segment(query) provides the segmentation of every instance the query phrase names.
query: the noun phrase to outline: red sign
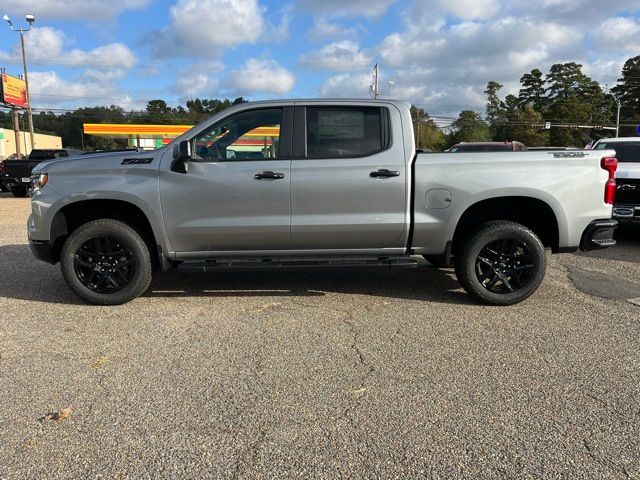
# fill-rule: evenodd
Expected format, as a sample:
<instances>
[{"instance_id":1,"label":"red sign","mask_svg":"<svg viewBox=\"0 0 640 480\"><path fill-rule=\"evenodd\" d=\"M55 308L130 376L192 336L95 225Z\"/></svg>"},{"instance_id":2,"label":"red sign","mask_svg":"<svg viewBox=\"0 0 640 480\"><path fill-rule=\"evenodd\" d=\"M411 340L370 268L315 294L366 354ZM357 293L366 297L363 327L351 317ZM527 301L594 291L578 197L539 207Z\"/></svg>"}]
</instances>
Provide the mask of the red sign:
<instances>
[{"instance_id":1,"label":"red sign","mask_svg":"<svg viewBox=\"0 0 640 480\"><path fill-rule=\"evenodd\" d=\"M6 74L2 74L0 84L0 102L10 105L25 108L29 107L28 106L26 87L24 80Z\"/></svg>"}]
</instances>

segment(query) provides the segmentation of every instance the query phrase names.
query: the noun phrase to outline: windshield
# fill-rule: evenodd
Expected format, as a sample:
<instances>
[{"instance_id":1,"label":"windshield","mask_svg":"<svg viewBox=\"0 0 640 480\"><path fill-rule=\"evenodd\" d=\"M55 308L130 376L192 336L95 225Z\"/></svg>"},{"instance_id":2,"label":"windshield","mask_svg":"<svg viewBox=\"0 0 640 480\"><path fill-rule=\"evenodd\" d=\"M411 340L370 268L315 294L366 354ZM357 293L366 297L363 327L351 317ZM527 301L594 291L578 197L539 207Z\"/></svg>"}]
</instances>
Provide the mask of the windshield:
<instances>
[{"instance_id":1,"label":"windshield","mask_svg":"<svg viewBox=\"0 0 640 480\"><path fill-rule=\"evenodd\" d=\"M636 162L640 163L640 138L638 141L626 142L599 142L595 148L597 150L612 149L616 151L616 157L619 162Z\"/></svg>"},{"instance_id":2,"label":"windshield","mask_svg":"<svg viewBox=\"0 0 640 480\"><path fill-rule=\"evenodd\" d=\"M67 155L66 151L62 150L33 150L28 157L29 160L46 160L53 159L61 157L65 157L69 155Z\"/></svg>"}]
</instances>

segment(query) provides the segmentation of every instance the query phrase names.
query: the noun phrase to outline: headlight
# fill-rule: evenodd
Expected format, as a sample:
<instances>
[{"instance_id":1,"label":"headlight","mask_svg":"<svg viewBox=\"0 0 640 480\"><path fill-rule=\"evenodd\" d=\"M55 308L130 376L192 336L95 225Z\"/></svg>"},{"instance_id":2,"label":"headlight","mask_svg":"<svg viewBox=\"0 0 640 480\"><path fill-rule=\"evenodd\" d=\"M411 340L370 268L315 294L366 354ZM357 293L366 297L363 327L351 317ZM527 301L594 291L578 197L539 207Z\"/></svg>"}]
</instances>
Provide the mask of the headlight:
<instances>
[{"instance_id":1,"label":"headlight","mask_svg":"<svg viewBox=\"0 0 640 480\"><path fill-rule=\"evenodd\" d=\"M35 191L43 187L47 184L48 180L48 174L46 173L41 173L39 174L35 174L31 176L31 182L32 190Z\"/></svg>"}]
</instances>

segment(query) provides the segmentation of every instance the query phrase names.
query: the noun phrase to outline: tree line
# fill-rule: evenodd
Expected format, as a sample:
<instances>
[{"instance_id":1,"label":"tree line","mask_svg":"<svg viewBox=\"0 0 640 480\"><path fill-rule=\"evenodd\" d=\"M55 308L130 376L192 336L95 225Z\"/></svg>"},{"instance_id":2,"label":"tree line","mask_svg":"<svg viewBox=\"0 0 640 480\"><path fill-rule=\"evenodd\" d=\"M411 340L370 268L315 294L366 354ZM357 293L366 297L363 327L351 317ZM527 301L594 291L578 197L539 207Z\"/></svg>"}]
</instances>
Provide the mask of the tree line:
<instances>
[{"instance_id":1,"label":"tree line","mask_svg":"<svg viewBox=\"0 0 640 480\"><path fill-rule=\"evenodd\" d=\"M576 125L614 126L616 119L616 97L621 104L621 124L640 125L640 54L626 61L616 85L609 92L582 71L582 65L572 62L552 65L545 75L538 68L522 75L518 94L501 96L502 84L494 80L489 81L484 92L487 98L486 115L470 110L462 110L445 133L423 108L411 107L418 148L440 151L462 141L519 141L528 146L569 146L582 147L592 140L615 134L609 130L554 127L549 130L540 127L546 122ZM128 112L117 106L84 107L64 113L42 112L34 116L34 128L36 132L62 136L63 146L90 149L118 148L126 145L126 139L106 139L82 134L82 123L195 124L232 105L231 99L196 99L186 101L185 106L171 107L162 99L149 100L145 110ZM0 128L12 128L10 112L0 112ZM635 136L634 126L622 126L619 136Z\"/></svg>"},{"instance_id":2,"label":"tree line","mask_svg":"<svg viewBox=\"0 0 640 480\"><path fill-rule=\"evenodd\" d=\"M494 80L489 81L484 92L487 98L486 117L472 110L463 110L453 122L448 133L442 131L423 109L412 107L412 116L416 125L416 134L419 147L439 151L460 142L491 141L519 141L528 146L568 146L583 147L591 141L604 137L612 136L616 133L610 130L555 127L547 130L542 127L545 122L575 125L614 126L616 121L617 99L621 105L620 123L632 125L620 127L620 136L636 136L634 125L640 124L640 55L626 60L616 86L607 91L597 82L582 72L582 65L572 62L552 65L547 74L536 68L522 75L518 95L509 94L501 99L500 92L504 85Z\"/></svg>"}]
</instances>

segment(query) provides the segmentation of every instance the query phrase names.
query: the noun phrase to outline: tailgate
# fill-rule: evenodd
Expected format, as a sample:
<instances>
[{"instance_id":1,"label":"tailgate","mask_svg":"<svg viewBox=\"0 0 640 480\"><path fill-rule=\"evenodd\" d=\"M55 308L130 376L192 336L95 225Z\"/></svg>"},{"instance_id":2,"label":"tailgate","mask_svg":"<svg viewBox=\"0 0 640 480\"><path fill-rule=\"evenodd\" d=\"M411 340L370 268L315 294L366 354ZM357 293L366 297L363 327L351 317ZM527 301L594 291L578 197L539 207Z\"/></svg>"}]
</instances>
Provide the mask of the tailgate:
<instances>
[{"instance_id":1,"label":"tailgate","mask_svg":"<svg viewBox=\"0 0 640 480\"><path fill-rule=\"evenodd\" d=\"M42 162L39 161L16 160L10 161L4 161L5 169L5 177L18 178L23 178L30 177L32 171L34 167Z\"/></svg>"}]
</instances>

